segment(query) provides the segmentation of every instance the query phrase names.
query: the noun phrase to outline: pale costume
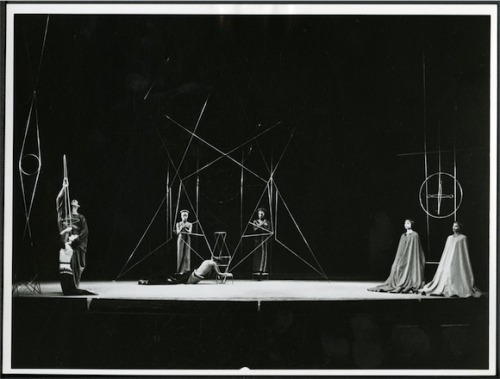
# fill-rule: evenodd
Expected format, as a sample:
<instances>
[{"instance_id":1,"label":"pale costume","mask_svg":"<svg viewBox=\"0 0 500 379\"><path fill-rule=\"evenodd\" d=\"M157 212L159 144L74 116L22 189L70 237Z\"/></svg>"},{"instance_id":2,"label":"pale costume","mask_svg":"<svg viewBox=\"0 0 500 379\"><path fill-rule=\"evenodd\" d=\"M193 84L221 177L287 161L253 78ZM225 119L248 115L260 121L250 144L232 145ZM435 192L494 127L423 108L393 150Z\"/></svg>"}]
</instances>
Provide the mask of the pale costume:
<instances>
[{"instance_id":1,"label":"pale costume","mask_svg":"<svg viewBox=\"0 0 500 379\"><path fill-rule=\"evenodd\" d=\"M382 284L373 288L368 289L369 291L382 292L405 293L410 293L417 292L424 284L424 273L425 259L423 249L418 234L414 231L408 234L406 233L401 236L396 255L388 279Z\"/></svg>"},{"instance_id":2,"label":"pale costume","mask_svg":"<svg viewBox=\"0 0 500 379\"><path fill-rule=\"evenodd\" d=\"M427 284L419 291L426 295L442 295L448 297L454 296L463 297L477 297L481 296L481 292L475 287L473 274L468 251L467 237L462 234L453 234L448 237L445 245L444 250L433 280Z\"/></svg>"}]
</instances>

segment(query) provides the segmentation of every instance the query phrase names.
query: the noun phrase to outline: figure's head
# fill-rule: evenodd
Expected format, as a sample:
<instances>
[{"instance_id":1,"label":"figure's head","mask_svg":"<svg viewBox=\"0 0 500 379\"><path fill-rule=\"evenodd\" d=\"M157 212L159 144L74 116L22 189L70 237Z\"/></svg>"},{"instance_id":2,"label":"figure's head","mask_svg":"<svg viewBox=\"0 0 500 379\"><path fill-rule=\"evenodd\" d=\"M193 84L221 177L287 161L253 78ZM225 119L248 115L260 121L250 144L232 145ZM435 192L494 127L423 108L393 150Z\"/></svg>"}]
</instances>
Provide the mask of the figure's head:
<instances>
[{"instance_id":1,"label":"figure's head","mask_svg":"<svg viewBox=\"0 0 500 379\"><path fill-rule=\"evenodd\" d=\"M180 211L181 219L181 220L185 222L186 221L187 221L189 215L189 211L187 210L182 210Z\"/></svg>"},{"instance_id":2,"label":"figure's head","mask_svg":"<svg viewBox=\"0 0 500 379\"><path fill-rule=\"evenodd\" d=\"M410 219L406 219L404 225L405 229L410 230L412 230L414 226L415 222L414 221Z\"/></svg>"},{"instance_id":3,"label":"figure's head","mask_svg":"<svg viewBox=\"0 0 500 379\"><path fill-rule=\"evenodd\" d=\"M258 208L257 214L258 214L259 219L264 219L267 213L266 209L264 208Z\"/></svg>"},{"instance_id":4,"label":"figure's head","mask_svg":"<svg viewBox=\"0 0 500 379\"><path fill-rule=\"evenodd\" d=\"M70 204L71 206L72 211L74 212L78 212L79 207L80 207L78 200L74 199L72 199Z\"/></svg>"},{"instance_id":5,"label":"figure's head","mask_svg":"<svg viewBox=\"0 0 500 379\"><path fill-rule=\"evenodd\" d=\"M463 231L463 224L459 222L454 222L452 226L452 229L454 233L462 233Z\"/></svg>"}]
</instances>

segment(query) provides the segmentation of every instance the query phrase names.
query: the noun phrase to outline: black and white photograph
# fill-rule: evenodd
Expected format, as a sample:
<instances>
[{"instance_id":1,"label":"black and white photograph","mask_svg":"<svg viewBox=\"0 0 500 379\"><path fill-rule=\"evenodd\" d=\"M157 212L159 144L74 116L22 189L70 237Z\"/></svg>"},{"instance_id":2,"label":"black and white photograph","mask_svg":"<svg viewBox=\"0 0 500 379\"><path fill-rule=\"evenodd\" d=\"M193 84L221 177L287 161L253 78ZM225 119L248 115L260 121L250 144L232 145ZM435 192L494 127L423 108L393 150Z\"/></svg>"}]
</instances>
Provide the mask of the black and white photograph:
<instances>
[{"instance_id":1,"label":"black and white photograph","mask_svg":"<svg viewBox=\"0 0 500 379\"><path fill-rule=\"evenodd\" d=\"M498 4L350 3L156 3L8 2L3 5L5 57L3 159L3 284L2 373L18 375L276 375L491 376L497 374L497 198Z\"/></svg>"}]
</instances>

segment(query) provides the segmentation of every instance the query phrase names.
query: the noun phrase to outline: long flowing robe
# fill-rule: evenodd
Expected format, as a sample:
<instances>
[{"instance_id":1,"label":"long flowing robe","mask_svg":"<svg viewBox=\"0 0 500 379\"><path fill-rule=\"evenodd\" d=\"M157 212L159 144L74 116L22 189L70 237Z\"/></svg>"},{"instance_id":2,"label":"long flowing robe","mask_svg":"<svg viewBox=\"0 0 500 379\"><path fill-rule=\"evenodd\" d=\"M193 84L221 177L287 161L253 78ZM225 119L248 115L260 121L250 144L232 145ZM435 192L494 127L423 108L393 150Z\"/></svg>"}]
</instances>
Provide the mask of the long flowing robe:
<instances>
[{"instance_id":1,"label":"long flowing robe","mask_svg":"<svg viewBox=\"0 0 500 379\"><path fill-rule=\"evenodd\" d=\"M254 220L253 223L254 224L253 229L258 236L254 237L254 246L255 250L253 254L253 273L267 273L269 264L268 265L269 249L269 236L271 232L271 226L268 220L265 219L260 221L258 220Z\"/></svg>"},{"instance_id":2,"label":"long flowing robe","mask_svg":"<svg viewBox=\"0 0 500 379\"><path fill-rule=\"evenodd\" d=\"M402 293L417 292L424 284L424 276L425 258L419 235L415 232L402 235L399 242L395 258L388 279L381 285L369 289L370 291Z\"/></svg>"},{"instance_id":3,"label":"long flowing robe","mask_svg":"<svg viewBox=\"0 0 500 379\"><path fill-rule=\"evenodd\" d=\"M70 294L78 290L82 274L86 265L86 256L88 240L88 227L84 215L71 213L71 211L66 209L63 192L56 198L56 205L58 217L58 225L60 233L71 225L73 230L60 234L61 242L61 248L59 254L59 270L62 288L64 293ZM70 235L77 235L78 237L71 242L68 240Z\"/></svg>"},{"instance_id":4,"label":"long flowing robe","mask_svg":"<svg viewBox=\"0 0 500 379\"><path fill-rule=\"evenodd\" d=\"M182 273L186 272L191 270L191 262L190 258L191 252L191 239L189 234L192 230L192 224L188 222L185 223L179 222L176 225L176 233L178 234L177 245L177 272Z\"/></svg>"},{"instance_id":5,"label":"long flowing robe","mask_svg":"<svg viewBox=\"0 0 500 379\"><path fill-rule=\"evenodd\" d=\"M468 245L466 236L462 234L450 235L447 239L437 270L432 281L427 284L420 290L423 294L430 295L442 295L448 297L454 296L465 297L477 297L481 296L481 292L475 286L473 273L469 257Z\"/></svg>"}]
</instances>

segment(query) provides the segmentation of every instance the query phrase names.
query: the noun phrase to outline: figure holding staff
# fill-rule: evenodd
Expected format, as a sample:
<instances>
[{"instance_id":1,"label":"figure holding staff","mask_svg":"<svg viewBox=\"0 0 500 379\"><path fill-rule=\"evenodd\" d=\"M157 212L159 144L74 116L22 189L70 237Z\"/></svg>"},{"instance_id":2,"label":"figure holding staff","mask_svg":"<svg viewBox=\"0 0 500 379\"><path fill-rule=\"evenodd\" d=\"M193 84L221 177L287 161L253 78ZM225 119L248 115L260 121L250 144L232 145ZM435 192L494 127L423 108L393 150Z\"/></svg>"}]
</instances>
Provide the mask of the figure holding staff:
<instances>
[{"instance_id":1,"label":"figure holding staff","mask_svg":"<svg viewBox=\"0 0 500 379\"><path fill-rule=\"evenodd\" d=\"M59 270L61 286L64 295L94 294L88 291L79 289L80 280L86 264L86 256L88 237L88 229L85 217L79 213L79 203L77 199L70 200L69 189L69 183L67 171L66 155L63 159L64 178L61 189L56 198L56 205L61 246L59 253Z\"/></svg>"}]
</instances>

